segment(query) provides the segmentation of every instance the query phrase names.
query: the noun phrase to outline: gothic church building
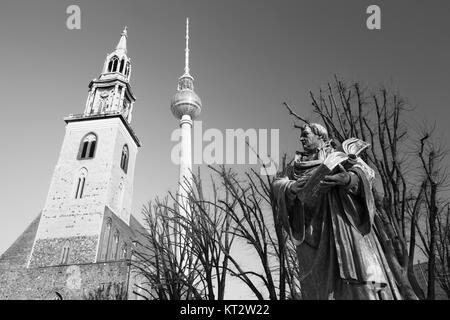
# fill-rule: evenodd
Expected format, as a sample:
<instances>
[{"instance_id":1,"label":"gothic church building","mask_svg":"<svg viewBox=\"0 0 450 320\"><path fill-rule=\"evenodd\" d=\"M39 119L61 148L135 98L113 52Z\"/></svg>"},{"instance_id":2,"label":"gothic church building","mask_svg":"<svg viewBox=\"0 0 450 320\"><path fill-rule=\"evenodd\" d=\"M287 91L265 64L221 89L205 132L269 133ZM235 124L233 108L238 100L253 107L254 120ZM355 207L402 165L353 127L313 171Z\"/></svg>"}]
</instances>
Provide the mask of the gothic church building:
<instances>
[{"instance_id":1,"label":"gothic church building","mask_svg":"<svg viewBox=\"0 0 450 320\"><path fill-rule=\"evenodd\" d=\"M100 77L90 82L86 104L83 114L66 116L66 133L43 210L16 241L0 257L0 299L88 299L108 286L123 298L133 299L138 296L132 293L138 277L133 270L130 262L133 251L145 238L142 234L146 231L131 214L135 163L140 142L131 126L135 97L130 86L131 62L127 54L127 30L125 27L115 51L107 55Z\"/></svg>"}]
</instances>

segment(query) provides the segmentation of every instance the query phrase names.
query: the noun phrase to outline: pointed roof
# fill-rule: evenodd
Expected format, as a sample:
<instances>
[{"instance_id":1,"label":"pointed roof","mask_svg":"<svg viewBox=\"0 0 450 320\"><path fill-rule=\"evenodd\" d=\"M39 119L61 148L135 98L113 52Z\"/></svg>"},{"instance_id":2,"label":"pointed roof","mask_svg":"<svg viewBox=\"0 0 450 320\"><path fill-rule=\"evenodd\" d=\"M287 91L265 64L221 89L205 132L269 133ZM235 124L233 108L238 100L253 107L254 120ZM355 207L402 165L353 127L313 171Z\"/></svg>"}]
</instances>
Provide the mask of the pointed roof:
<instances>
[{"instance_id":1,"label":"pointed roof","mask_svg":"<svg viewBox=\"0 0 450 320\"><path fill-rule=\"evenodd\" d=\"M40 213L27 228L15 241L4 253L0 255L0 275L5 269L10 270L18 268L26 267L30 255L41 217L41 213Z\"/></svg>"},{"instance_id":2,"label":"pointed roof","mask_svg":"<svg viewBox=\"0 0 450 320\"><path fill-rule=\"evenodd\" d=\"M122 52L126 54L127 54L127 36L128 38L127 31L127 26L125 26L125 27L122 33L121 32L121 37L118 44L117 44L116 48L116 52Z\"/></svg>"}]
</instances>

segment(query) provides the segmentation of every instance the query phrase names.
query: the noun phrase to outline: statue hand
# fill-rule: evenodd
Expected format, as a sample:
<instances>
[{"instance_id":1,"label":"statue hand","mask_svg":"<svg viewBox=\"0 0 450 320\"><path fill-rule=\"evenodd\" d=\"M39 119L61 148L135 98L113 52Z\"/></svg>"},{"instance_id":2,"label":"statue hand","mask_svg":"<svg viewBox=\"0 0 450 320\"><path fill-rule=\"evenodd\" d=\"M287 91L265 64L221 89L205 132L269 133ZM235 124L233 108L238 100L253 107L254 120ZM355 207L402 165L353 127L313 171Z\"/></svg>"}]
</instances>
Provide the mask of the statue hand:
<instances>
[{"instance_id":1,"label":"statue hand","mask_svg":"<svg viewBox=\"0 0 450 320\"><path fill-rule=\"evenodd\" d=\"M333 175L329 175L325 176L323 181L321 181L321 185L328 186L342 186L347 185L350 181L350 175L347 173L340 173Z\"/></svg>"},{"instance_id":2,"label":"statue hand","mask_svg":"<svg viewBox=\"0 0 450 320\"><path fill-rule=\"evenodd\" d=\"M320 149L318 153L318 159L322 161L322 162L326 159L327 155L324 149Z\"/></svg>"},{"instance_id":3,"label":"statue hand","mask_svg":"<svg viewBox=\"0 0 450 320\"><path fill-rule=\"evenodd\" d=\"M320 186L324 189L326 189L337 186L344 186L350 183L351 181L351 177L349 173L344 169L342 165L338 165L340 166L338 167L341 172L337 173L333 175L329 175L325 176L323 180L320 182Z\"/></svg>"}]
</instances>

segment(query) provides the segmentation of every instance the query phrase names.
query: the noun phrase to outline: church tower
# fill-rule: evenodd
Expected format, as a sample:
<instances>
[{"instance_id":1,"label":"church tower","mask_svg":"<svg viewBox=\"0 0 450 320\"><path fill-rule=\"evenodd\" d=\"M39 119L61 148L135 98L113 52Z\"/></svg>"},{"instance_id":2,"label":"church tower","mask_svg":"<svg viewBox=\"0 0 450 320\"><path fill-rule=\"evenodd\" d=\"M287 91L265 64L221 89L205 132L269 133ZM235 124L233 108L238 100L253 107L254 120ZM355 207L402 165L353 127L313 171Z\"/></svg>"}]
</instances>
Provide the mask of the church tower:
<instances>
[{"instance_id":1,"label":"church tower","mask_svg":"<svg viewBox=\"0 0 450 320\"><path fill-rule=\"evenodd\" d=\"M43 209L27 266L29 268L92 263L125 259L129 257L133 240L133 235L130 226L132 204L133 184L136 157L140 143L131 126L133 107L136 99L130 87L131 61L127 54L127 30L125 26L115 50L107 55L100 76L90 82L86 104L82 114L70 115L64 119L67 125L64 139L58 161L52 177L48 195Z\"/></svg>"}]
</instances>

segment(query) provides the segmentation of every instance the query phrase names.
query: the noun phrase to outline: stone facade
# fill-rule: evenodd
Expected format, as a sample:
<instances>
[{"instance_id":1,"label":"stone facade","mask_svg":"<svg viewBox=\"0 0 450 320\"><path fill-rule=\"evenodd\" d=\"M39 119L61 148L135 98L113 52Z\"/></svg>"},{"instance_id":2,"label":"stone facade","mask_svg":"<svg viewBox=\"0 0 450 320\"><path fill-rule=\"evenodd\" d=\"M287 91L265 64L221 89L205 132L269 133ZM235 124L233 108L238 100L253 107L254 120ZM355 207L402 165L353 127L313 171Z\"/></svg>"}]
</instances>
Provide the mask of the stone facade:
<instances>
[{"instance_id":1,"label":"stone facade","mask_svg":"<svg viewBox=\"0 0 450 320\"><path fill-rule=\"evenodd\" d=\"M47 199L42 214L30 262L30 267L55 265L59 263L64 245L69 242L72 260L81 263L97 262L97 249L104 230L105 212L113 213L118 217L128 226L130 220L132 201L134 165L138 148L119 117L116 118L100 119L69 123L66 129L66 133L59 159L54 172ZM77 157L83 137L90 133L94 133L97 139L95 158L79 160ZM120 166L121 156L124 144L128 146L129 156L127 173ZM83 169L85 180L82 198L76 198L78 175ZM79 255L75 256L76 251Z\"/></svg>"},{"instance_id":2,"label":"stone facade","mask_svg":"<svg viewBox=\"0 0 450 320\"><path fill-rule=\"evenodd\" d=\"M65 299L88 299L98 291L107 288L110 284L113 289L123 288L126 299L140 299L133 291L139 291L135 285L142 282L138 272L131 266L131 251L145 246L133 246L134 241L145 244L145 230L135 218L131 215L130 226L127 225L110 211L106 210L105 216L112 219L111 230L119 230L120 235L119 239L120 243L125 242L130 244L125 256L113 257L113 250L102 262L92 263L84 263L76 258L84 256L82 247L70 255L68 263L61 265L58 260L41 262L40 264L48 264L43 267L38 267L39 263L33 261L28 268L27 265L40 219L40 214L25 231L0 258L0 300L11 299L35 299L39 300L60 298ZM54 256L61 257L56 254L52 255L51 251L60 252L48 245L42 247L51 250L46 254L42 255L43 259ZM99 246L99 252L106 252L106 246Z\"/></svg>"},{"instance_id":3,"label":"stone facade","mask_svg":"<svg viewBox=\"0 0 450 320\"><path fill-rule=\"evenodd\" d=\"M121 258L129 259L133 242L137 240L137 237L131 226L127 225L120 219L108 208L105 209L104 219L97 255L97 261L109 261Z\"/></svg>"},{"instance_id":4,"label":"stone facade","mask_svg":"<svg viewBox=\"0 0 450 320\"><path fill-rule=\"evenodd\" d=\"M111 284L117 284L125 290L128 288L129 272L130 265L126 260L117 262L80 264L39 268L26 268L3 270L0 276L0 299L5 300L11 299L18 300L42 300L65 299L74 300L87 299L96 291Z\"/></svg>"},{"instance_id":5,"label":"stone facade","mask_svg":"<svg viewBox=\"0 0 450 320\"><path fill-rule=\"evenodd\" d=\"M97 245L97 236L77 236L79 237L44 239L40 239L35 242L32 258L29 264L30 268L46 266L54 266L63 264L62 259L63 248L68 242L70 245L70 249L67 262L64 262L64 264L79 264L95 262L95 252Z\"/></svg>"}]
</instances>

